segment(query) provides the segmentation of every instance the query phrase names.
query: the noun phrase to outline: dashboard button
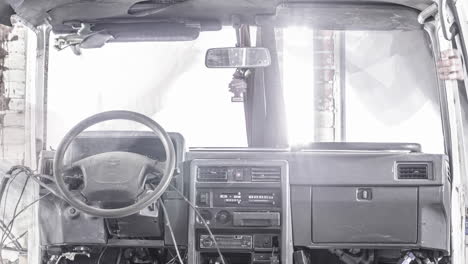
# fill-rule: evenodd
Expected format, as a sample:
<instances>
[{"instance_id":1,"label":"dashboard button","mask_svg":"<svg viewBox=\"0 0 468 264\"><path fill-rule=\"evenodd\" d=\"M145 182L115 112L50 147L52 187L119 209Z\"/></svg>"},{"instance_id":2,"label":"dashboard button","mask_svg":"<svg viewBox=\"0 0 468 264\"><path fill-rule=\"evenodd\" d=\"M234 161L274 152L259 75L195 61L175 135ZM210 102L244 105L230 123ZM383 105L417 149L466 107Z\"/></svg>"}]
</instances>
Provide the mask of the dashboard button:
<instances>
[{"instance_id":1,"label":"dashboard button","mask_svg":"<svg viewBox=\"0 0 468 264\"><path fill-rule=\"evenodd\" d=\"M198 195L198 205L201 206L209 206L210 204L210 196L209 192L200 192Z\"/></svg>"}]
</instances>

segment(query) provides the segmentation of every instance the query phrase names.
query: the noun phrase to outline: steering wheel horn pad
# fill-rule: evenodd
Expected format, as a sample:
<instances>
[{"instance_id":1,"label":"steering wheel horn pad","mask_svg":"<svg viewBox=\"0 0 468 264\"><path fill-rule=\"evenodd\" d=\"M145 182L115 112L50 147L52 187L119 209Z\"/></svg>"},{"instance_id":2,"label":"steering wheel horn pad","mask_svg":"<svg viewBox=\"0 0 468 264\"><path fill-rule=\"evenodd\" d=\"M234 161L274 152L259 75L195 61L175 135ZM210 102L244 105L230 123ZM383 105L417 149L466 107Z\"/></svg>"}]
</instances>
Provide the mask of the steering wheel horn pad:
<instances>
[{"instance_id":1,"label":"steering wheel horn pad","mask_svg":"<svg viewBox=\"0 0 468 264\"><path fill-rule=\"evenodd\" d=\"M151 170L155 161L139 154L127 152L108 152L91 156L73 163L72 168L79 167L83 175L84 185L80 192L88 201L106 203L121 204L134 202L143 191L143 186L147 172Z\"/></svg>"},{"instance_id":2,"label":"steering wheel horn pad","mask_svg":"<svg viewBox=\"0 0 468 264\"><path fill-rule=\"evenodd\" d=\"M170 184L175 167L176 155L172 141L166 131L155 121L144 115L129 111L110 111L97 114L82 121L74 127L67 133L58 147L54 159L54 176L57 186L65 200L72 206L88 214L99 217L112 218L118 218L128 216L138 212L151 204L163 194ZM78 168L82 171L84 183L80 193L90 203L103 205L107 203L120 204L131 204L121 208L99 208L88 204L70 190L64 180L63 174L66 170L63 163L66 151L75 138L87 128L101 122L116 119L134 121L144 125L151 129L161 141L166 153L166 160L163 164L139 154L127 152L108 152L94 155L72 163L71 168ZM143 197L139 197L144 191L144 183L146 175L152 170L162 174L159 184L152 190L147 192Z\"/></svg>"}]
</instances>

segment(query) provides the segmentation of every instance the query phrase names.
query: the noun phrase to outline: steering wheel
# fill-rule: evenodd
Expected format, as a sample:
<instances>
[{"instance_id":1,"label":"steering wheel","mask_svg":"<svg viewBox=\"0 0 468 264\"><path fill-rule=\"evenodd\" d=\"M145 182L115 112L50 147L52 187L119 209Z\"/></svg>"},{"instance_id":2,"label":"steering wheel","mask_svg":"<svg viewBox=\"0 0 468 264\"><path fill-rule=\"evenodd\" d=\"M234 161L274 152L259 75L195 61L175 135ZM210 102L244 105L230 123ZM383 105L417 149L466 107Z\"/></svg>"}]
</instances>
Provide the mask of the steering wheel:
<instances>
[{"instance_id":1,"label":"steering wheel","mask_svg":"<svg viewBox=\"0 0 468 264\"><path fill-rule=\"evenodd\" d=\"M118 218L134 214L149 206L163 194L170 184L175 167L176 155L172 141L166 131L155 121L144 115L129 111L109 111L94 115L80 122L67 133L59 145L55 155L53 168L55 181L63 199L78 210L93 216L108 218ZM65 168L63 162L66 151L75 138L86 129L98 123L116 119L134 121L144 125L151 129L160 140L165 150L166 161L162 163L139 154L127 152L107 152L91 156L72 163L70 167ZM83 185L81 190L71 190L64 179L66 173L80 168L83 176ZM145 188L146 175L151 172L156 172L161 175L159 183L154 189L150 190ZM105 203L123 205L118 208L102 208ZM99 207L95 204L102 205Z\"/></svg>"}]
</instances>

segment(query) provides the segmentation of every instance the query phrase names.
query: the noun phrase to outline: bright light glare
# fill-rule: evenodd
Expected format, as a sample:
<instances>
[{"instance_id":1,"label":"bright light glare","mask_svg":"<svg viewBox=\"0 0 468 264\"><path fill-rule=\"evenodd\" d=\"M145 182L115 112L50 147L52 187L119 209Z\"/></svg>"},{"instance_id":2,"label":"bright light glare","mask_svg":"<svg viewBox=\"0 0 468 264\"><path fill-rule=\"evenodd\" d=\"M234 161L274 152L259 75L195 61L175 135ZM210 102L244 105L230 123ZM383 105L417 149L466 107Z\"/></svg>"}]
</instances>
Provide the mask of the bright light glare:
<instances>
[{"instance_id":1,"label":"bright light glare","mask_svg":"<svg viewBox=\"0 0 468 264\"><path fill-rule=\"evenodd\" d=\"M283 75L286 110L286 114L288 127L289 144L292 146L312 142L314 138L314 92L313 41L313 32L311 29L299 27L290 27L283 30Z\"/></svg>"}]
</instances>

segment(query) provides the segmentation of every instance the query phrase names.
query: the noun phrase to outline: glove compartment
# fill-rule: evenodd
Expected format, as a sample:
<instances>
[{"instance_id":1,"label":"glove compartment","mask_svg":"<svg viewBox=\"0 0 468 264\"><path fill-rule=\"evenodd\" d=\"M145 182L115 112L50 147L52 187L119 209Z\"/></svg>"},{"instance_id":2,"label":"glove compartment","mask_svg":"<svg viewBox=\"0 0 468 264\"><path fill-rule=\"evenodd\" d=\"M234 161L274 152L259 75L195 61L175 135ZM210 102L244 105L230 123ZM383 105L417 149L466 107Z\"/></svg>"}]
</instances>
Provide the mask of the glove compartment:
<instances>
[{"instance_id":1,"label":"glove compartment","mask_svg":"<svg viewBox=\"0 0 468 264\"><path fill-rule=\"evenodd\" d=\"M416 243L418 239L418 187L371 187L362 186L330 187L321 186L312 188L312 243L394 243Z\"/></svg>"}]
</instances>

